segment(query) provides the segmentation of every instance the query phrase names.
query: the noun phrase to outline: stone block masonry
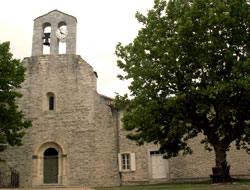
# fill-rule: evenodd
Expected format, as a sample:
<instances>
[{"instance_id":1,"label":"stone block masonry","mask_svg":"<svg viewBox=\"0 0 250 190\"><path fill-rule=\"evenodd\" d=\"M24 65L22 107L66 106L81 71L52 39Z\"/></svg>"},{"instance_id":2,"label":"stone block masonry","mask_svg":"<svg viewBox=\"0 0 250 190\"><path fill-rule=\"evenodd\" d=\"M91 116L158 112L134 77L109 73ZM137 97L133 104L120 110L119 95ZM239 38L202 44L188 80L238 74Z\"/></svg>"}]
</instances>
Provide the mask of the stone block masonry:
<instances>
[{"instance_id":1,"label":"stone block masonry","mask_svg":"<svg viewBox=\"0 0 250 190\"><path fill-rule=\"evenodd\" d=\"M43 167L44 151L49 148L53 148L57 150L58 154L58 184L64 186L96 186L119 185L119 178L117 160L117 154L114 141L114 128L111 110L105 103L96 90L96 75L91 66L84 61L79 55L65 55L48 55L34 56L24 59L23 64L27 68L26 75L26 79L19 91L24 95L18 102L21 110L23 110L29 119L33 120L33 127L27 130L27 133L23 139L23 146L13 148L8 146L8 150L4 154L4 158L20 172L20 184L26 187L43 185L44 172ZM49 110L48 97L48 93L54 95L54 110Z\"/></svg>"}]
</instances>

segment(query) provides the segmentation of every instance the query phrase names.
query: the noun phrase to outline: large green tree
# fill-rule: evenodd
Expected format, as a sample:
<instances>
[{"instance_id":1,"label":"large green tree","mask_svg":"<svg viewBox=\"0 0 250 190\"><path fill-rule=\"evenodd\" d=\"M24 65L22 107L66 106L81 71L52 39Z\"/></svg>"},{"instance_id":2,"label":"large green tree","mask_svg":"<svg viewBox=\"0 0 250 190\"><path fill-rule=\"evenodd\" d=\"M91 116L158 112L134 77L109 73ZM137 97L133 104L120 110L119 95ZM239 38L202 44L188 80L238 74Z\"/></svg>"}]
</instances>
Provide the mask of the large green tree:
<instances>
[{"instance_id":1,"label":"large green tree","mask_svg":"<svg viewBox=\"0 0 250 190\"><path fill-rule=\"evenodd\" d=\"M14 59L13 60L12 55L9 51L9 47L10 43L9 42L5 42L0 44L0 152L5 150L8 144L12 146L18 146L22 145L21 140L25 133L25 129L31 126L31 121L24 119L24 115L22 111L18 110L18 107L16 103L16 99L21 97L23 95L16 90L21 87L20 85L24 80L25 68L20 64L20 60Z\"/></svg>"},{"instance_id":2,"label":"large green tree","mask_svg":"<svg viewBox=\"0 0 250 190\"><path fill-rule=\"evenodd\" d=\"M168 158L177 156L179 152L192 153L187 141L201 133L205 136L201 143L205 144L206 149L215 151L216 167L220 167L226 160L226 153L234 141L238 148L246 148L249 152L250 138L250 0L171 0L167 1L161 0L155 0L155 5L145 16L139 13L136 14L136 18L143 25L134 41L128 45L117 44L116 54L119 58L118 65L125 73L119 76L122 80L132 80L129 88L131 95L116 96L116 106L122 106L126 111L122 120L126 130L132 131L128 136L131 140L136 140L140 144L147 142L152 142L160 145L160 149Z\"/></svg>"}]
</instances>

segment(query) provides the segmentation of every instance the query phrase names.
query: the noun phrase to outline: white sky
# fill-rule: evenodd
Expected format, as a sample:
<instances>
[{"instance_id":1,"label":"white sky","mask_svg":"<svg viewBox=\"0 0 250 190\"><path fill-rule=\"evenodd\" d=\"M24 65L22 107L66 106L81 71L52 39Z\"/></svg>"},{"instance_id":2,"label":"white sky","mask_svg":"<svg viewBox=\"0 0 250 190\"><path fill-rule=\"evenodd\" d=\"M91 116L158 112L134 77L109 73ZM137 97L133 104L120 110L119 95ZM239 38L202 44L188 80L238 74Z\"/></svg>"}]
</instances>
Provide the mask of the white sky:
<instances>
[{"instance_id":1,"label":"white sky","mask_svg":"<svg viewBox=\"0 0 250 190\"><path fill-rule=\"evenodd\" d=\"M32 37L33 29L33 20L38 17L56 9L63 12L71 15L77 18L77 54L81 56L84 60L88 62L98 74L98 92L107 96L114 97L116 92L123 94L128 91L127 86L128 83L121 81L117 78L117 74L122 72L117 66L116 62L117 58L114 54L117 43L120 42L124 45L132 42L141 26L135 18L136 11L146 14L148 10L152 8L155 0L2 0L0 4L0 43L6 41L10 41L11 45L11 51L16 59L20 59L31 56Z\"/></svg>"}]
</instances>

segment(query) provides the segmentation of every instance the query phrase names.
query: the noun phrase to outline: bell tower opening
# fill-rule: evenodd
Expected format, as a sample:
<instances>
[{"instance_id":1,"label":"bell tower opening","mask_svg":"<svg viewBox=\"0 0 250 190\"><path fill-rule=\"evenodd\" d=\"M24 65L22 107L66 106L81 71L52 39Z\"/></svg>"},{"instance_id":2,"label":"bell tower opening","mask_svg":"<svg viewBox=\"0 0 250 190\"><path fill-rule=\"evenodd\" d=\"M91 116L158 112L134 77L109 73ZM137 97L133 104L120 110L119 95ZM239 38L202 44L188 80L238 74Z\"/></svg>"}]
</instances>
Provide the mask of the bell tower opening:
<instances>
[{"instance_id":1,"label":"bell tower opening","mask_svg":"<svg viewBox=\"0 0 250 190\"><path fill-rule=\"evenodd\" d=\"M50 54L50 47L51 39L50 41L51 29L51 24L49 23L45 23L43 26L43 39L42 37L43 41L43 54Z\"/></svg>"},{"instance_id":2,"label":"bell tower opening","mask_svg":"<svg viewBox=\"0 0 250 190\"><path fill-rule=\"evenodd\" d=\"M68 34L67 26L65 22L61 22L58 24L58 28L57 35L59 43L58 46L59 44L58 50L59 48L59 54L65 54L66 52L66 48L67 44L66 41L67 43L66 37Z\"/></svg>"}]
</instances>

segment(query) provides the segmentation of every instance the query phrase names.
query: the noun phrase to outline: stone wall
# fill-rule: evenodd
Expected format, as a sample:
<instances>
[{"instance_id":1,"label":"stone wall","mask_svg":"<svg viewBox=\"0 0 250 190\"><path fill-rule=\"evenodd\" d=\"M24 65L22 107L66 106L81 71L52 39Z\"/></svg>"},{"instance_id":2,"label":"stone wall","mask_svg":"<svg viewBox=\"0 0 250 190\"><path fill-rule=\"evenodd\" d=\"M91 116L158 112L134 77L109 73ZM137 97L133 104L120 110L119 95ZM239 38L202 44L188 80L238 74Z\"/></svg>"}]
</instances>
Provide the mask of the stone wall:
<instances>
[{"instance_id":1,"label":"stone wall","mask_svg":"<svg viewBox=\"0 0 250 190\"><path fill-rule=\"evenodd\" d=\"M33 120L33 126L29 129L23 139L23 146L19 147L8 147L7 151L3 153L5 159L20 172L20 182L21 186L38 186L43 185L43 154L46 149L50 147L54 148L58 151L59 167L59 185L66 186L77 186L118 185L118 172L116 152L114 140L114 130L111 111L104 101L96 92L96 75L90 65L76 55L43 55L27 58L23 61L23 65L27 67L26 75L26 79L20 90L23 96L19 101L20 108L24 111L28 118ZM48 92L55 94L55 106L54 110L49 110L48 104L48 100L46 96Z\"/></svg>"},{"instance_id":2,"label":"stone wall","mask_svg":"<svg viewBox=\"0 0 250 190\"><path fill-rule=\"evenodd\" d=\"M122 129L122 124L123 123L119 122L119 128L120 152L135 152L136 156L136 172L122 172L122 180L123 184L129 184L152 183L160 183L177 181L181 182L185 181L189 181L208 180L211 173L212 175L212 169L215 165L215 155L214 151L209 152L204 149L204 145L200 143L202 135L199 136L189 141L189 144L193 151L193 154L184 156L180 153L178 157L168 159L168 165L167 165L169 172L165 179L152 179L151 158L149 152L153 150L158 150L157 146L150 144L146 144L140 147L136 145L136 143L125 138L127 132ZM227 155L227 159L228 163L231 167L230 174L231 172L232 177L238 178L239 177L250 178L250 155L244 150L236 150L234 145L232 145ZM122 110L119 114L119 121L122 117Z\"/></svg>"},{"instance_id":3,"label":"stone wall","mask_svg":"<svg viewBox=\"0 0 250 190\"><path fill-rule=\"evenodd\" d=\"M119 152L122 153L135 153L135 159L136 171L129 171L121 172L121 177L122 185L141 184L147 184L149 181L148 165L148 161L147 146L143 145L144 146L137 146L135 142L130 140L126 138L127 132L122 129L122 124L121 119L123 115L123 112L119 112L118 115L118 120L119 120L118 124L118 128L119 132L118 131L119 137L118 139L119 143Z\"/></svg>"},{"instance_id":4,"label":"stone wall","mask_svg":"<svg viewBox=\"0 0 250 190\"><path fill-rule=\"evenodd\" d=\"M184 156L180 154L178 157L169 160L170 170L170 178L174 180L179 180L183 179L184 180L191 179L195 180L196 179L204 179L208 178L211 173L212 175L212 167L215 167L215 155L214 151L209 152L204 149L204 145L199 143L202 139L202 134L197 137L189 141L189 144L193 151L193 154ZM250 155L245 152L247 151L241 150L237 150L233 144L227 154L227 163L231 166L230 173L233 177L240 177L243 175L250 177Z\"/></svg>"},{"instance_id":5,"label":"stone wall","mask_svg":"<svg viewBox=\"0 0 250 190\"><path fill-rule=\"evenodd\" d=\"M0 162L0 188L9 187L11 187L11 168L12 167L8 166L8 164L4 162Z\"/></svg>"},{"instance_id":6,"label":"stone wall","mask_svg":"<svg viewBox=\"0 0 250 190\"><path fill-rule=\"evenodd\" d=\"M94 122L97 129L95 132L95 163L96 177L95 175L96 183L94 186L119 186L119 175L117 157L117 153L115 137L115 124L113 123L112 112L111 108L104 102L103 98L99 96L95 96L95 118Z\"/></svg>"}]
</instances>

